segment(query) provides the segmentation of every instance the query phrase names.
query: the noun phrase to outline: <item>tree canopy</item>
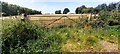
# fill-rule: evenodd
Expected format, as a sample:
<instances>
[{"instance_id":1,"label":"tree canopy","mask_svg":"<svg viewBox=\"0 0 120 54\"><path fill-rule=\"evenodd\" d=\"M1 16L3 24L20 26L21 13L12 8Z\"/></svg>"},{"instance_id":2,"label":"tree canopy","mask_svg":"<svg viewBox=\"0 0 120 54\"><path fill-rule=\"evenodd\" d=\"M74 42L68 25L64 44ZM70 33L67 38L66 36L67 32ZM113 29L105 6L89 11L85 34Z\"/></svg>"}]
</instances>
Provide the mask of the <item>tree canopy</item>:
<instances>
[{"instance_id":1,"label":"tree canopy","mask_svg":"<svg viewBox=\"0 0 120 54\"><path fill-rule=\"evenodd\" d=\"M61 10L57 10L56 9L55 14L61 14Z\"/></svg>"},{"instance_id":2,"label":"tree canopy","mask_svg":"<svg viewBox=\"0 0 120 54\"><path fill-rule=\"evenodd\" d=\"M27 8L18 6L18 5L9 4L5 2L1 2L0 0L0 2L2 6L2 13L4 13L3 16L8 16L17 15L22 13L31 14L42 14L41 11L34 10Z\"/></svg>"},{"instance_id":3,"label":"tree canopy","mask_svg":"<svg viewBox=\"0 0 120 54\"><path fill-rule=\"evenodd\" d=\"M112 11L118 9L120 12L120 6L119 2L115 3L111 3L108 5L104 3L99 5L96 7L95 8L91 7L87 7L84 5L81 6L76 8L75 13L78 14L83 14L90 13L97 14L101 11Z\"/></svg>"},{"instance_id":4,"label":"tree canopy","mask_svg":"<svg viewBox=\"0 0 120 54\"><path fill-rule=\"evenodd\" d=\"M65 8L63 12L63 14L66 14L71 11L67 8Z\"/></svg>"},{"instance_id":5,"label":"tree canopy","mask_svg":"<svg viewBox=\"0 0 120 54\"><path fill-rule=\"evenodd\" d=\"M88 7L90 8L85 7L85 5L83 5L81 6L76 8L75 13L77 14L81 14L94 13L98 13L99 9L96 9L92 7Z\"/></svg>"}]
</instances>

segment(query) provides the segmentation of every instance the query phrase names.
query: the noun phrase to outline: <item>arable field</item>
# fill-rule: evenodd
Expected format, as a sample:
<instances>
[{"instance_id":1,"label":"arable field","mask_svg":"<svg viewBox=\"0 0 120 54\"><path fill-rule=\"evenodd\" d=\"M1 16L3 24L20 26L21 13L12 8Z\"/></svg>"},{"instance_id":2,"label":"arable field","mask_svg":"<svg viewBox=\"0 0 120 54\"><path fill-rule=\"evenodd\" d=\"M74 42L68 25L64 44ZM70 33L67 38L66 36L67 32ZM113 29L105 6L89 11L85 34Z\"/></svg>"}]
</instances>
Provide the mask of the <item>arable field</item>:
<instances>
[{"instance_id":1,"label":"arable field","mask_svg":"<svg viewBox=\"0 0 120 54\"><path fill-rule=\"evenodd\" d=\"M87 19L94 17L94 15L86 14L54 14L52 15L29 15L28 19L29 17L29 21L30 19L34 24L38 24L39 26L39 24L47 26L51 26L49 27L54 26L57 24L70 24L71 22L80 23L76 21L78 21L82 19L83 18L89 18Z\"/></svg>"},{"instance_id":2,"label":"arable field","mask_svg":"<svg viewBox=\"0 0 120 54\"><path fill-rule=\"evenodd\" d=\"M101 27L99 25L93 24L97 22L91 21L88 22L88 18L78 19L80 18L76 19L72 19L76 21L75 22L71 20L67 19L61 19L52 24L51 23L52 27L47 28L43 27L40 22L42 22L42 20L31 20L27 22L20 21L18 20L10 19L6 19L2 21L2 38L3 42L2 47L3 50L1 51L4 53L12 53L10 54L19 53L36 53L53 52L117 52L118 50L118 37L120 36L119 31L120 33L120 25L109 26ZM43 24L48 24L54 21L55 20L49 20L47 19L46 21L42 23ZM47 22L48 21L50 22ZM77 22L79 23L76 23ZM53 27L54 26L56 27Z\"/></svg>"}]
</instances>

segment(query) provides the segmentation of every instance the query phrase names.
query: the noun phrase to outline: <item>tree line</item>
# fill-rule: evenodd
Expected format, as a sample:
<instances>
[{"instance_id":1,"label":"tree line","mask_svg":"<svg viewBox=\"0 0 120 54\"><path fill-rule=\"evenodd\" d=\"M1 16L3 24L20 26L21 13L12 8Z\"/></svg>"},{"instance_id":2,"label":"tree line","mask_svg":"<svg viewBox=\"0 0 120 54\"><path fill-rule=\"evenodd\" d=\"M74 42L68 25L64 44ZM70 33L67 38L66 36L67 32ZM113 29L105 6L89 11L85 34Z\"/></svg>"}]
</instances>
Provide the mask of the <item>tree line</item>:
<instances>
[{"instance_id":1,"label":"tree line","mask_svg":"<svg viewBox=\"0 0 120 54\"><path fill-rule=\"evenodd\" d=\"M11 16L20 14L25 13L29 15L38 14L42 14L41 11L34 10L24 7L19 6L17 5L9 4L6 2L2 2L0 1L1 6L2 10L3 17L4 16Z\"/></svg>"},{"instance_id":2,"label":"tree line","mask_svg":"<svg viewBox=\"0 0 120 54\"><path fill-rule=\"evenodd\" d=\"M94 8L93 7L86 7L85 5L82 5L82 6L76 8L75 12L76 14L87 14L87 13L96 14L100 13L101 11L113 11L113 12L116 11L116 9L118 9L120 13L120 4L119 4L120 2L116 2L116 3L111 3L108 5L104 3L99 5L97 7L94 7ZM26 13L27 15L33 15L33 14L42 14L41 11L33 10L25 7L21 7L17 5L9 4L5 2L2 2L0 1L0 3L2 7L2 13L3 13L3 16L12 16L12 15L18 15L18 14ZM70 12L69 8L66 8L63 10L63 12L61 10L57 10L55 11L55 14L67 14L68 12ZM117 7L119 7L117 8Z\"/></svg>"},{"instance_id":3,"label":"tree line","mask_svg":"<svg viewBox=\"0 0 120 54\"><path fill-rule=\"evenodd\" d=\"M120 13L120 3L119 5L120 2L115 2L117 3L111 3L108 5L104 3L99 5L96 7L95 8L91 7L87 7L84 5L81 6L76 8L75 13L78 14L88 14L86 13L96 14L100 13L102 11L114 11L119 10ZM66 7L63 11L63 14L66 14L71 11L67 8ZM55 14L62 14L61 11L62 10L57 10L56 9Z\"/></svg>"}]
</instances>

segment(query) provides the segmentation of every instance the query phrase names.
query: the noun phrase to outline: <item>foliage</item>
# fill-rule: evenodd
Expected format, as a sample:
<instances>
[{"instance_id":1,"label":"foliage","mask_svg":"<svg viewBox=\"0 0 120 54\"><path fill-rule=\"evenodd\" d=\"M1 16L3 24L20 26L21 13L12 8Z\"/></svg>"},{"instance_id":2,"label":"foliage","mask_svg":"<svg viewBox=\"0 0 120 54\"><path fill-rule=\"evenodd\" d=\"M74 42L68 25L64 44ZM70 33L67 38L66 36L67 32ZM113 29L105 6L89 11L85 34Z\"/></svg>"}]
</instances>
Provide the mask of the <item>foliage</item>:
<instances>
[{"instance_id":1,"label":"foliage","mask_svg":"<svg viewBox=\"0 0 120 54\"><path fill-rule=\"evenodd\" d=\"M29 25L31 24L24 22L20 22L22 23L16 23L18 24L11 26L13 27L9 27L3 30L2 36L4 37L2 37L3 41L3 47L2 48L3 52L8 53L9 53L11 48L15 49L19 47L26 47L25 44L25 42L26 44L28 40L35 40L39 37L40 39L42 37L40 33L38 33L38 30L42 32L42 30L38 29L37 26L33 25Z\"/></svg>"},{"instance_id":2,"label":"foliage","mask_svg":"<svg viewBox=\"0 0 120 54\"><path fill-rule=\"evenodd\" d=\"M90 8L85 6L86 5L83 5L79 7L76 8L75 13L78 14L83 14L90 13L97 14L101 12L102 11L112 11L117 9L120 10L120 6L119 2L115 2L117 3L111 3L108 5L104 3L99 5L96 7L95 8L91 7Z\"/></svg>"},{"instance_id":3,"label":"foliage","mask_svg":"<svg viewBox=\"0 0 120 54\"><path fill-rule=\"evenodd\" d=\"M119 41L118 37L120 36L119 31L120 33L120 25L116 25L114 26L110 26L103 29L108 32L106 32L107 35L103 37L106 37L102 39L105 39L110 42L113 43L118 43L118 39Z\"/></svg>"},{"instance_id":4,"label":"foliage","mask_svg":"<svg viewBox=\"0 0 120 54\"><path fill-rule=\"evenodd\" d=\"M107 4L103 3L103 4L97 6L96 8L98 8L98 9L106 11L107 7Z\"/></svg>"},{"instance_id":5,"label":"foliage","mask_svg":"<svg viewBox=\"0 0 120 54\"><path fill-rule=\"evenodd\" d=\"M57 10L56 9L55 14L61 14L61 10Z\"/></svg>"},{"instance_id":6,"label":"foliage","mask_svg":"<svg viewBox=\"0 0 120 54\"><path fill-rule=\"evenodd\" d=\"M100 5L99 5L95 8L101 9L99 10L110 11L117 9L117 5L118 7L118 11L120 7L120 6L119 2L115 2L117 3L111 3L108 5L104 3Z\"/></svg>"},{"instance_id":7,"label":"foliage","mask_svg":"<svg viewBox=\"0 0 120 54\"><path fill-rule=\"evenodd\" d=\"M63 12L63 14L66 14L71 11L67 8L65 8Z\"/></svg>"},{"instance_id":8,"label":"foliage","mask_svg":"<svg viewBox=\"0 0 120 54\"><path fill-rule=\"evenodd\" d=\"M120 23L119 24L120 17L118 12L113 12L115 13L106 11L101 11L99 15L99 20L101 20L107 25L119 25Z\"/></svg>"},{"instance_id":9,"label":"foliage","mask_svg":"<svg viewBox=\"0 0 120 54\"><path fill-rule=\"evenodd\" d=\"M4 13L3 16L8 16L17 15L23 13L32 14L30 15L35 14L42 14L41 11L34 10L27 8L18 6L18 5L9 4L5 2L1 2L0 0L0 4L2 5L2 13Z\"/></svg>"},{"instance_id":10,"label":"foliage","mask_svg":"<svg viewBox=\"0 0 120 54\"><path fill-rule=\"evenodd\" d=\"M86 7L84 6L86 5L82 5L82 6L76 8L75 13L78 14L85 14L89 13L96 14L99 12L99 9L91 7L90 8Z\"/></svg>"}]
</instances>

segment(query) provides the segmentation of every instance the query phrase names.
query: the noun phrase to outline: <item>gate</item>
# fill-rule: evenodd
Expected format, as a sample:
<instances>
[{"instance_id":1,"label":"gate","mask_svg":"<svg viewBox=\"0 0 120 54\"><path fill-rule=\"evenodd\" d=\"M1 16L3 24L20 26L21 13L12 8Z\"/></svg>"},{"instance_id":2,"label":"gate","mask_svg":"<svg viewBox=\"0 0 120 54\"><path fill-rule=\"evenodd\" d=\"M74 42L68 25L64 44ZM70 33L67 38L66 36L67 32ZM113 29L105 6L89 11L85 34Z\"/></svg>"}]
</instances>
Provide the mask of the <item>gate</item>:
<instances>
[{"instance_id":1,"label":"gate","mask_svg":"<svg viewBox=\"0 0 120 54\"><path fill-rule=\"evenodd\" d=\"M68 25L72 23L79 24L80 24L79 20L82 18L87 18L90 16L88 14L84 15L86 14L82 15L80 14L76 15L78 14L72 15L66 15L62 14L64 15L60 14L56 14L58 15L37 15L29 16L30 20L31 21L36 24L41 25L45 27L53 27L59 25Z\"/></svg>"},{"instance_id":2,"label":"gate","mask_svg":"<svg viewBox=\"0 0 120 54\"><path fill-rule=\"evenodd\" d=\"M61 16L61 17L48 24L44 26L47 27L52 24L53 24L58 21L62 19L63 17L64 19L64 25L65 23L65 19L66 17L69 21L70 20L75 23L79 24L77 21L72 19L67 16Z\"/></svg>"}]
</instances>

